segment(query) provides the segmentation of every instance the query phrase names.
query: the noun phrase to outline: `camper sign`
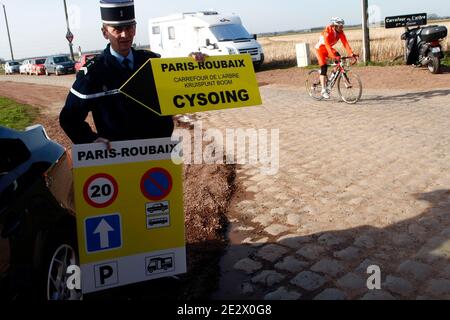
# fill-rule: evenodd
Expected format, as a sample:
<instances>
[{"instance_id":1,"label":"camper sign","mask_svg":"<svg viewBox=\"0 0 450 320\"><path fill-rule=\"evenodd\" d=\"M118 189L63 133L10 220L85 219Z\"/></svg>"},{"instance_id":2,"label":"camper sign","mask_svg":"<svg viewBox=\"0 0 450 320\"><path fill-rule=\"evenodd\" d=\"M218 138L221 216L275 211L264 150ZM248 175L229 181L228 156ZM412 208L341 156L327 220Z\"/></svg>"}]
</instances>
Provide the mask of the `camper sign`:
<instances>
[{"instance_id":1,"label":"camper sign","mask_svg":"<svg viewBox=\"0 0 450 320\"><path fill-rule=\"evenodd\" d=\"M163 116L242 107L261 105L262 102L254 70L252 59L250 55L233 55L229 56L222 56L208 57L201 63L188 58L151 59L120 89L122 93L133 99L142 105ZM157 100L151 95L152 89L152 83L156 88L152 90L157 94ZM149 71L153 77L149 80Z\"/></svg>"},{"instance_id":2,"label":"camper sign","mask_svg":"<svg viewBox=\"0 0 450 320\"><path fill-rule=\"evenodd\" d=\"M385 20L385 28L389 28L408 27L424 25L428 24L427 23L427 15L426 13L422 13L420 14L414 14L398 16L386 17Z\"/></svg>"}]
</instances>

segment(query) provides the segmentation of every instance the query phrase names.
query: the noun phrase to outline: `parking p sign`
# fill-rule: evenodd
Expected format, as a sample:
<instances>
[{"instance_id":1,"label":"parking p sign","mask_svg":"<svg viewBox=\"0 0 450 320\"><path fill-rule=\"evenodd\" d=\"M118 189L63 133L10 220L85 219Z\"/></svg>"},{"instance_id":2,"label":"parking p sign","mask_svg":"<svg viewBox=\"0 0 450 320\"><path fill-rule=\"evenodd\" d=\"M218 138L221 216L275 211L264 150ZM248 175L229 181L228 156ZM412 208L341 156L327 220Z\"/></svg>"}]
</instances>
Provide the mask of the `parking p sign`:
<instances>
[{"instance_id":1,"label":"parking p sign","mask_svg":"<svg viewBox=\"0 0 450 320\"><path fill-rule=\"evenodd\" d=\"M79 254L80 258L82 279L82 290L84 294L97 291L143 281L186 273L186 262L182 178L182 168L171 161L171 153L176 144L169 139L154 139L112 143L110 150L106 150L104 144L75 145L72 153Z\"/></svg>"}]
</instances>

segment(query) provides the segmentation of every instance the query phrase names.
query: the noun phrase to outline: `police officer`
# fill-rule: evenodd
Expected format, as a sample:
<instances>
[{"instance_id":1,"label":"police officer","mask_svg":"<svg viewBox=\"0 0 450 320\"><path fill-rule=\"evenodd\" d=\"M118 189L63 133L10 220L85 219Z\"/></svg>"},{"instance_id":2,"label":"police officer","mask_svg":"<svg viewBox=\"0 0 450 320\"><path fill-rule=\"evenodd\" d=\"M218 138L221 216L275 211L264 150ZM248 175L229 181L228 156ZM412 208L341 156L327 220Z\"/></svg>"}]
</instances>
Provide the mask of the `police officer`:
<instances>
[{"instance_id":1,"label":"police officer","mask_svg":"<svg viewBox=\"0 0 450 320\"><path fill-rule=\"evenodd\" d=\"M104 37L109 43L103 53L88 63L79 74L67 98L65 105L60 114L60 125L74 144L100 142L109 145L109 141L115 141L167 137L171 137L174 127L172 117L160 116L117 91L149 58L156 58L160 56L150 51L140 50L134 50L132 46L136 31L136 24L133 0L100 0L101 15L103 24L102 31ZM90 111L93 115L96 131L95 133L85 120ZM150 94L157 103L157 92L149 85L147 90L151 90ZM148 76L152 77L150 71Z\"/></svg>"}]
</instances>

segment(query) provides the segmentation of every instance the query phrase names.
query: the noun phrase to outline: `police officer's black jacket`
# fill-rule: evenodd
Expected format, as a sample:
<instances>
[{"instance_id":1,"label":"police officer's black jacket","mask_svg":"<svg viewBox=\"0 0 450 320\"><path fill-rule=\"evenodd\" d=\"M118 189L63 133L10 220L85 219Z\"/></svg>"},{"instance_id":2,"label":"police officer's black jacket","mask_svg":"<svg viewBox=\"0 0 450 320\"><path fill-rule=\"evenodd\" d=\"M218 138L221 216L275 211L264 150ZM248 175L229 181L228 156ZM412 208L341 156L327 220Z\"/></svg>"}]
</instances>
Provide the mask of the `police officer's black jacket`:
<instances>
[{"instance_id":1,"label":"police officer's black jacket","mask_svg":"<svg viewBox=\"0 0 450 320\"><path fill-rule=\"evenodd\" d=\"M102 54L86 65L86 69L80 72L67 98L66 103L60 114L60 125L74 144L92 143L99 137L105 138L111 141L117 141L154 138L171 137L173 129L173 122L171 117L162 117L158 115L124 95L113 91L120 88L130 77L132 73L124 68L110 52L109 44ZM138 70L148 59L159 57L154 52L132 49L134 57L134 71ZM92 113L97 132L93 132L85 120L90 110ZM153 86L147 85L149 89L157 102L157 93Z\"/></svg>"}]
</instances>

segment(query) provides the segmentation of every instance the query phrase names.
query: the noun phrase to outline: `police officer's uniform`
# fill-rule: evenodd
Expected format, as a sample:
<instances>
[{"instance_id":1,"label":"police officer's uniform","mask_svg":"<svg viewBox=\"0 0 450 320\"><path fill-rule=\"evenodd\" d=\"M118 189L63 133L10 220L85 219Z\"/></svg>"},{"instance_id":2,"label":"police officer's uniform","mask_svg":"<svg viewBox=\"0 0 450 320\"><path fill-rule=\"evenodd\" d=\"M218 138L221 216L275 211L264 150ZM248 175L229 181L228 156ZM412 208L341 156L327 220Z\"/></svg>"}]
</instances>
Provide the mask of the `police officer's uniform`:
<instances>
[{"instance_id":1,"label":"police officer's uniform","mask_svg":"<svg viewBox=\"0 0 450 320\"><path fill-rule=\"evenodd\" d=\"M68 96L64 107L60 114L60 125L72 141L76 144L91 143L99 137L114 141L166 137L171 137L174 127L172 117L161 117L117 91L149 58L156 58L160 56L149 51L131 49L134 59L134 68L130 70L119 64L118 60L112 55L109 44L102 54L89 62L85 68L79 74ZM101 0L102 23L119 26L135 24L134 15L134 2L129 0ZM97 132L93 132L85 120L90 110L92 113ZM156 101L158 101L156 91L150 84L148 88Z\"/></svg>"}]
</instances>

